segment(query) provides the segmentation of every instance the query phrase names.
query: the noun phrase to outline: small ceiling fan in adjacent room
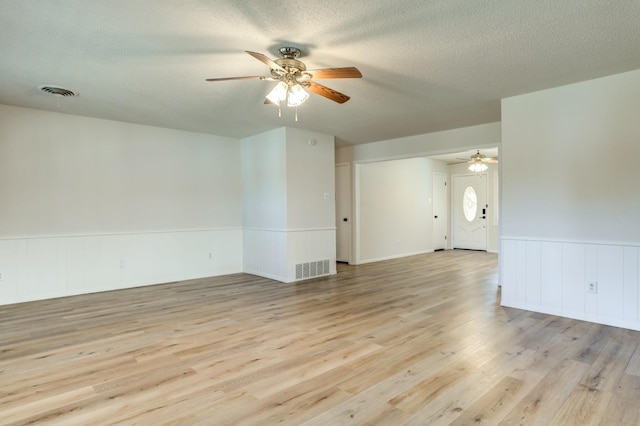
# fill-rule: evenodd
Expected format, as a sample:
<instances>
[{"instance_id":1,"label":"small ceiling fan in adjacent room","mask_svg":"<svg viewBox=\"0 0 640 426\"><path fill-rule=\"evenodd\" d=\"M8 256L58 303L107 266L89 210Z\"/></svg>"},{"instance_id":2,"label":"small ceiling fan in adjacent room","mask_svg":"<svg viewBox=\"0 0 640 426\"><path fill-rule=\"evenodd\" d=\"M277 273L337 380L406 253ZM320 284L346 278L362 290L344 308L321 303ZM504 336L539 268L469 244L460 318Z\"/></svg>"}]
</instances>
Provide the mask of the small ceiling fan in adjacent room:
<instances>
[{"instance_id":1,"label":"small ceiling fan in adjacent room","mask_svg":"<svg viewBox=\"0 0 640 426\"><path fill-rule=\"evenodd\" d=\"M318 79L361 78L362 74L356 67L330 68L307 70L306 65L297 59L302 52L296 47L283 47L278 50L282 58L273 60L260 53L245 51L250 55L270 67L270 76L251 76L216 78L209 78L205 81L250 80L259 80L276 81L276 85L266 97L265 104L278 104L280 117L280 104L286 102L287 106L296 108L308 99L309 95L308 91L319 95L341 104L347 102L350 97L314 81Z\"/></svg>"},{"instance_id":2,"label":"small ceiling fan in adjacent room","mask_svg":"<svg viewBox=\"0 0 640 426\"><path fill-rule=\"evenodd\" d=\"M469 166L469 170L477 173L485 171L488 167L485 163L498 163L498 157L486 157L483 153L482 155L478 149L476 154L471 155L471 158L466 162L470 164Z\"/></svg>"}]
</instances>

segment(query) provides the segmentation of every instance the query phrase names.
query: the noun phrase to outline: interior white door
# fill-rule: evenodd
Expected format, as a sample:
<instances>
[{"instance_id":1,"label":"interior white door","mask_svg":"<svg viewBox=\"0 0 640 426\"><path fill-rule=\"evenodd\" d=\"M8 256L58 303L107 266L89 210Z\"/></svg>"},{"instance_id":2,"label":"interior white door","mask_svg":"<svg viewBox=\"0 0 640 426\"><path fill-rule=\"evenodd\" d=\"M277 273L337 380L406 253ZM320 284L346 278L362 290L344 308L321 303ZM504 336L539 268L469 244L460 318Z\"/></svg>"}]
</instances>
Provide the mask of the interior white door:
<instances>
[{"instance_id":1,"label":"interior white door","mask_svg":"<svg viewBox=\"0 0 640 426\"><path fill-rule=\"evenodd\" d=\"M483 250L487 250L487 227L486 220L488 207L486 198L487 188L487 178L486 174L479 174L477 175L465 175L453 177L452 199L453 213L453 248Z\"/></svg>"},{"instance_id":2,"label":"interior white door","mask_svg":"<svg viewBox=\"0 0 640 426\"><path fill-rule=\"evenodd\" d=\"M447 181L447 174L443 173L435 172L433 174L433 250L441 250L446 249L447 237Z\"/></svg>"},{"instance_id":3,"label":"interior white door","mask_svg":"<svg viewBox=\"0 0 640 426\"><path fill-rule=\"evenodd\" d=\"M336 197L336 261L350 263L351 241L351 172L349 164L343 164L335 166Z\"/></svg>"}]
</instances>

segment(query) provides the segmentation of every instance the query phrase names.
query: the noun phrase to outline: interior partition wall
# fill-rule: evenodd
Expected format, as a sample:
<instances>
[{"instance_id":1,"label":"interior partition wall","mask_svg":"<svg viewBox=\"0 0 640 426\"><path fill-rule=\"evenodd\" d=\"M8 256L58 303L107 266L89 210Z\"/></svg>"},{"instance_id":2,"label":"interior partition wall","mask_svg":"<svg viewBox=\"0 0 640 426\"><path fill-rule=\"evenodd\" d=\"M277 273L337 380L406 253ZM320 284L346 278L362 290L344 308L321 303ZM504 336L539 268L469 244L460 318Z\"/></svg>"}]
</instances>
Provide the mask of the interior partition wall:
<instances>
[{"instance_id":1,"label":"interior partition wall","mask_svg":"<svg viewBox=\"0 0 640 426\"><path fill-rule=\"evenodd\" d=\"M640 121L636 118L640 107L640 70L505 99L502 103L502 161L501 265L502 305L640 330L640 226L640 199L637 186L640 176L637 160L640 156Z\"/></svg>"}]
</instances>

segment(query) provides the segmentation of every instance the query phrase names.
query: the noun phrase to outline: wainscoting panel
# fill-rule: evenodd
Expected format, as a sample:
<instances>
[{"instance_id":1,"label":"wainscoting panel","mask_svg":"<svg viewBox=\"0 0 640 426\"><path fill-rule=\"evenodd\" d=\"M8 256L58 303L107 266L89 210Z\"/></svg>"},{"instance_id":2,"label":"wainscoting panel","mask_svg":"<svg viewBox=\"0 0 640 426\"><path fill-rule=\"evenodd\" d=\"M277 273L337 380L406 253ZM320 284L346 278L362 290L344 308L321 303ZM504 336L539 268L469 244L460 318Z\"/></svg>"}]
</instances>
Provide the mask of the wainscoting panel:
<instances>
[{"instance_id":1,"label":"wainscoting panel","mask_svg":"<svg viewBox=\"0 0 640 426\"><path fill-rule=\"evenodd\" d=\"M640 249L639 245L559 241L542 241L503 237L501 241L501 269L502 305L626 328L640 330ZM590 289L589 283L594 283L596 288Z\"/></svg>"},{"instance_id":2,"label":"wainscoting panel","mask_svg":"<svg viewBox=\"0 0 640 426\"><path fill-rule=\"evenodd\" d=\"M524 256L522 261L525 265L525 274L524 278L525 284L524 288L525 298L528 304L539 306L541 303L542 288L541 283L541 243L537 241L527 241L525 244L525 249L521 251Z\"/></svg>"},{"instance_id":3,"label":"wainscoting panel","mask_svg":"<svg viewBox=\"0 0 640 426\"><path fill-rule=\"evenodd\" d=\"M336 274L336 228L321 229L309 229L297 230L288 232L288 281L293 281L297 280L296 275L295 265L328 260L329 262L329 274Z\"/></svg>"},{"instance_id":4,"label":"wainscoting panel","mask_svg":"<svg viewBox=\"0 0 640 426\"><path fill-rule=\"evenodd\" d=\"M562 245L559 243L546 243L544 251L541 246L541 260L540 275L541 297L540 304L543 306L548 306L556 310L561 310L562 292Z\"/></svg>"},{"instance_id":5,"label":"wainscoting panel","mask_svg":"<svg viewBox=\"0 0 640 426\"><path fill-rule=\"evenodd\" d=\"M640 261L640 249L633 247L624 247L624 257L623 261L624 269L623 276L624 286L623 290L624 294L624 320L631 322L640 322L639 310L640 306L640 293L638 288L640 281L639 277Z\"/></svg>"},{"instance_id":6,"label":"wainscoting panel","mask_svg":"<svg viewBox=\"0 0 640 426\"><path fill-rule=\"evenodd\" d=\"M560 284L562 289L562 302L561 300L562 311L570 315L581 316L585 315L586 287L586 245L582 244L563 244L561 257L562 267L562 280Z\"/></svg>"},{"instance_id":7,"label":"wainscoting panel","mask_svg":"<svg viewBox=\"0 0 640 426\"><path fill-rule=\"evenodd\" d=\"M230 229L156 232L147 233L11 238L0 239L0 305L57 297L96 292L233 273L242 272L242 229Z\"/></svg>"},{"instance_id":8,"label":"wainscoting panel","mask_svg":"<svg viewBox=\"0 0 640 426\"><path fill-rule=\"evenodd\" d=\"M296 281L295 269L297 264L329 260L331 274L336 274L336 255L335 228L303 229L266 229L244 228L244 272L261 276L284 282L291 282Z\"/></svg>"},{"instance_id":9,"label":"wainscoting panel","mask_svg":"<svg viewBox=\"0 0 640 426\"><path fill-rule=\"evenodd\" d=\"M287 282L287 230L247 228L245 227L244 232L243 253L244 251L243 268L244 272L280 281Z\"/></svg>"},{"instance_id":10,"label":"wainscoting panel","mask_svg":"<svg viewBox=\"0 0 640 426\"><path fill-rule=\"evenodd\" d=\"M598 284L598 293L595 295L597 304L595 313L607 319L616 320L624 320L624 247L618 246L597 246L597 264L596 262L597 270L596 280Z\"/></svg>"}]
</instances>

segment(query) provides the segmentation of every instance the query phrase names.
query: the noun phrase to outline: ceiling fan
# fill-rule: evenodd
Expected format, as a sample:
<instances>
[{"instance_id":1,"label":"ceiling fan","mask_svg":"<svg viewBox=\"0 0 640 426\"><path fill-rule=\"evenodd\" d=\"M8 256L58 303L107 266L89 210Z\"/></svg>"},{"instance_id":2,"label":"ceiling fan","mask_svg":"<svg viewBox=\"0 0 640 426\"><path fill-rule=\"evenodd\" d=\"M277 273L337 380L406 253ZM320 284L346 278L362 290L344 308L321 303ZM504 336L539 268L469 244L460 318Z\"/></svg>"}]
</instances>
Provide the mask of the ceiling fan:
<instances>
[{"instance_id":1,"label":"ceiling fan","mask_svg":"<svg viewBox=\"0 0 640 426\"><path fill-rule=\"evenodd\" d=\"M469 170L476 172L482 172L488 169L486 163L498 163L498 157L486 157L483 153L482 155L478 149L476 154L471 155L470 159L466 162L470 164Z\"/></svg>"},{"instance_id":2,"label":"ceiling fan","mask_svg":"<svg viewBox=\"0 0 640 426\"><path fill-rule=\"evenodd\" d=\"M362 74L357 68L353 67L316 69L307 70L306 65L297 59L302 52L296 47L283 47L278 50L282 58L273 60L260 53L248 51L245 52L270 67L270 76L252 76L217 78L209 78L205 81L246 80L265 80L278 82L271 92L266 97L265 104L279 104L286 101L288 107L296 107L306 101L309 96L307 90L341 104L347 102L350 97L314 81L316 79L361 78Z\"/></svg>"}]
</instances>

